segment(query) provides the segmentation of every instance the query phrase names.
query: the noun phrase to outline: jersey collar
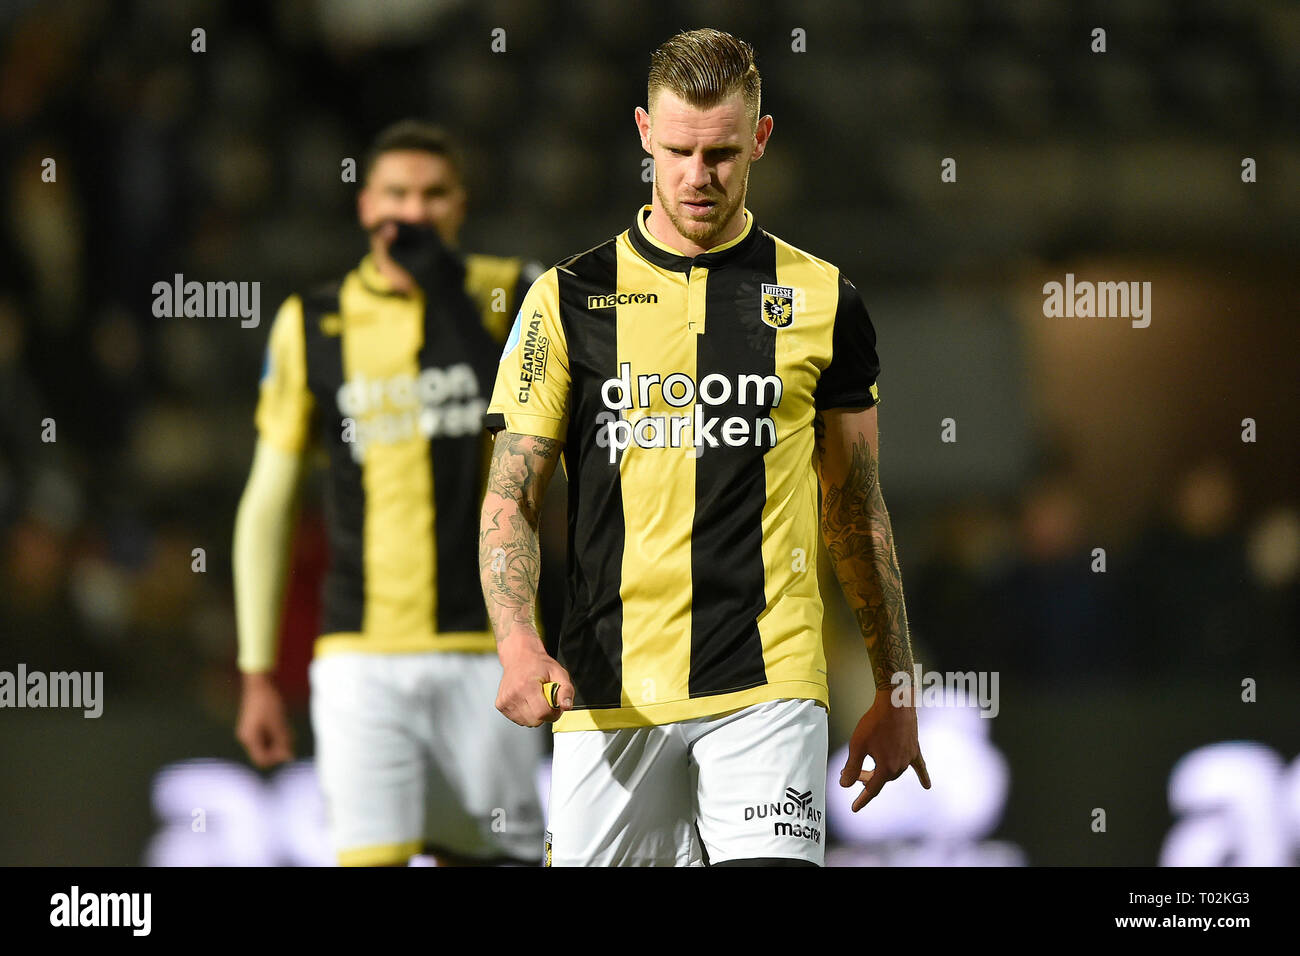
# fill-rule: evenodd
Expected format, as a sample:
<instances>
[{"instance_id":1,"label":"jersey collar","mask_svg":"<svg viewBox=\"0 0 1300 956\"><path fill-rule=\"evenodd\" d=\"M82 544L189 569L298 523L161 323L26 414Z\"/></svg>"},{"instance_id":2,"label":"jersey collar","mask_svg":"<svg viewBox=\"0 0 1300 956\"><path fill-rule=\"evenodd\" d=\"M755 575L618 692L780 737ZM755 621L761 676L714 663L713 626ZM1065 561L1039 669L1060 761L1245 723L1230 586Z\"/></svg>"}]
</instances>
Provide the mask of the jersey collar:
<instances>
[{"instance_id":1,"label":"jersey collar","mask_svg":"<svg viewBox=\"0 0 1300 956\"><path fill-rule=\"evenodd\" d=\"M655 238L646 227L646 219L653 207L647 203L638 211L633 228L629 230L629 239L636 252L653 264L672 271L689 272L693 265L712 269L741 255L753 244L759 231L749 210L744 208L745 223L740 234L727 242L695 257L685 256Z\"/></svg>"},{"instance_id":2,"label":"jersey collar","mask_svg":"<svg viewBox=\"0 0 1300 956\"><path fill-rule=\"evenodd\" d=\"M389 280L381 273L376 264L372 253L367 253L360 262L358 269L361 284L369 293L380 296L389 296L404 297L404 295L393 288Z\"/></svg>"}]
</instances>

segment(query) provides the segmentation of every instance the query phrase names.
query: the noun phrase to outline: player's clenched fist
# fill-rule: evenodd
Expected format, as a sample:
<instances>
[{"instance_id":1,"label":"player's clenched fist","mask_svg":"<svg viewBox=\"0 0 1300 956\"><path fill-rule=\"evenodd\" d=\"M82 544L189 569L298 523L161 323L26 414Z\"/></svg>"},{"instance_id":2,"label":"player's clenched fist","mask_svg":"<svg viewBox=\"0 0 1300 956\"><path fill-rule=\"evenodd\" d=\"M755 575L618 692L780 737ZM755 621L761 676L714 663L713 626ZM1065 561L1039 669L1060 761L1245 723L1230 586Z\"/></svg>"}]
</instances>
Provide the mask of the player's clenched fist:
<instances>
[{"instance_id":1,"label":"player's clenched fist","mask_svg":"<svg viewBox=\"0 0 1300 956\"><path fill-rule=\"evenodd\" d=\"M252 762L260 768L266 768L293 759L293 736L286 717L282 699L271 677L265 674L253 673L243 675L243 687L236 733L237 738L245 748Z\"/></svg>"},{"instance_id":2,"label":"player's clenched fist","mask_svg":"<svg viewBox=\"0 0 1300 956\"><path fill-rule=\"evenodd\" d=\"M512 721L522 726L535 727L544 722L553 722L573 706L574 689L567 671L547 654L536 632L520 630L513 632L499 643L498 652L503 668L503 674L496 701L496 708Z\"/></svg>"}]
</instances>

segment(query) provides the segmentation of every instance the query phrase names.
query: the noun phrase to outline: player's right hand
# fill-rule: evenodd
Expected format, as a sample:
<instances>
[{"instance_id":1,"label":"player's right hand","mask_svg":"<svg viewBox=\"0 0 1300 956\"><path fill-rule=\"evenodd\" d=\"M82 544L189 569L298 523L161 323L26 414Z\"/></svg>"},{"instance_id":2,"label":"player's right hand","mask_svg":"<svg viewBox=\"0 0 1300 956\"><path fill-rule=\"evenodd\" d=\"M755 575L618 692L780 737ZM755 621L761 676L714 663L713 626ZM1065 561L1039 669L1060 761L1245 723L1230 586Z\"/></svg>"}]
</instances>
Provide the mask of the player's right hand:
<instances>
[{"instance_id":1,"label":"player's right hand","mask_svg":"<svg viewBox=\"0 0 1300 956\"><path fill-rule=\"evenodd\" d=\"M245 748L254 765L265 768L293 759L293 739L280 694L270 674L244 674L236 737Z\"/></svg>"},{"instance_id":2,"label":"player's right hand","mask_svg":"<svg viewBox=\"0 0 1300 956\"><path fill-rule=\"evenodd\" d=\"M457 275L458 265L442 241L438 232L431 224L395 221L382 224L376 233L382 238L388 237L387 250L389 257L412 277L427 296L463 282L463 274Z\"/></svg>"},{"instance_id":3,"label":"player's right hand","mask_svg":"<svg viewBox=\"0 0 1300 956\"><path fill-rule=\"evenodd\" d=\"M520 630L501 640L498 651L504 669L496 701L497 710L520 726L536 727L545 722L553 722L573 706L574 688L568 672L547 654L537 632ZM551 706L543 691L547 681L560 685L555 695L557 706Z\"/></svg>"}]
</instances>

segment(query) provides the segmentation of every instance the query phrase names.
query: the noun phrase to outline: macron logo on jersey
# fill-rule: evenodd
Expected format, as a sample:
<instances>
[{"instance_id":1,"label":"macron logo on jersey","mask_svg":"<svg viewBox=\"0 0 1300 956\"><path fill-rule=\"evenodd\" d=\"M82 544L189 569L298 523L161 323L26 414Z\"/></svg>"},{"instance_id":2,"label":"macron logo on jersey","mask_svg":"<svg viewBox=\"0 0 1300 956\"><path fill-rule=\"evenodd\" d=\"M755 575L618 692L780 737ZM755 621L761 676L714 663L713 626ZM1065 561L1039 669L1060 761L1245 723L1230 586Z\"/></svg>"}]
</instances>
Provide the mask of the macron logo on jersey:
<instances>
[{"instance_id":1,"label":"macron logo on jersey","mask_svg":"<svg viewBox=\"0 0 1300 956\"><path fill-rule=\"evenodd\" d=\"M625 293L594 295L588 297L588 309L594 310L629 304L658 304L658 296L654 293L636 292L632 293Z\"/></svg>"}]
</instances>

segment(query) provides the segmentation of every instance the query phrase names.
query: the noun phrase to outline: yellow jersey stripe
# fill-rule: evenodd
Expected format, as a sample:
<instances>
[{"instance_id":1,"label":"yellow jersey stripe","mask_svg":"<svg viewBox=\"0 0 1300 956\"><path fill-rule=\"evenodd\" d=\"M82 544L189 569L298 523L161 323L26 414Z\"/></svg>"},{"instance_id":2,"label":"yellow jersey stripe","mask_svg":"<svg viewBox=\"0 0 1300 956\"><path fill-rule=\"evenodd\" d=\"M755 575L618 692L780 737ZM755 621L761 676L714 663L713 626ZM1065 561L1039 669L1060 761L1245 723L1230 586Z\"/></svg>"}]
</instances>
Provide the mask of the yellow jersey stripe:
<instances>
[{"instance_id":1,"label":"yellow jersey stripe","mask_svg":"<svg viewBox=\"0 0 1300 956\"><path fill-rule=\"evenodd\" d=\"M641 708L689 696L692 629L692 541L690 524L682 518L693 513L695 497L695 460L684 455L670 469L654 456L623 455L615 468L625 515L620 590L623 632L629 635L654 635L654 639L622 642L622 702L625 707ZM707 274L702 270L691 281L698 294L680 312L668 303L629 302L616 306L616 368L609 371L629 393L620 397L635 409L622 414L630 431L648 441L669 441L672 435L654 434L665 429L666 417L678 411L664 395L658 371L666 366L694 378L696 335L665 334L664 316L683 316L687 324L703 321ZM617 292L625 294L665 285L654 266L635 254L629 243L617 243ZM659 570L652 578L639 572L648 566Z\"/></svg>"}]
</instances>

